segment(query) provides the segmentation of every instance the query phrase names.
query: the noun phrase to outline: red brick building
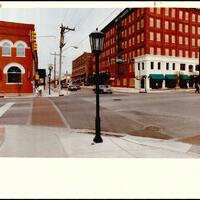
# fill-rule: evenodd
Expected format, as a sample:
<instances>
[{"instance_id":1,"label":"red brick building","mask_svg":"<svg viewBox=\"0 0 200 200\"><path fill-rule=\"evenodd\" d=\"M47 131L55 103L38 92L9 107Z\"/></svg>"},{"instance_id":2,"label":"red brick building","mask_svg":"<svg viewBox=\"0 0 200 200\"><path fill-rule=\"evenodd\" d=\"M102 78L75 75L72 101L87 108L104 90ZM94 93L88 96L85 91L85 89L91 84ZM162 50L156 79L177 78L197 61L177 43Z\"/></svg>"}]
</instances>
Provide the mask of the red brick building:
<instances>
[{"instance_id":1,"label":"red brick building","mask_svg":"<svg viewBox=\"0 0 200 200\"><path fill-rule=\"evenodd\" d=\"M125 9L105 27L101 31L105 33L104 50L100 57L100 72L109 72L110 76L109 82L112 86L127 87L134 87L138 88L142 87L146 87L147 89L157 87L168 87L170 81L167 80L166 75L175 75L179 76L184 75L185 79L180 86L186 86L186 82L190 81L190 86L193 87L193 83L192 78L198 74L198 70L196 66L198 64L200 41L200 10L189 8L129 8ZM171 79L175 79L175 76L171 76ZM151 76L155 74L161 76Z\"/></svg>"},{"instance_id":2,"label":"red brick building","mask_svg":"<svg viewBox=\"0 0 200 200\"><path fill-rule=\"evenodd\" d=\"M83 54L74 60L72 62L72 80L73 82L82 83L88 84L89 82L89 76L91 76L93 72L92 67L92 56L94 56L90 53L84 52Z\"/></svg>"},{"instance_id":3,"label":"red brick building","mask_svg":"<svg viewBox=\"0 0 200 200\"><path fill-rule=\"evenodd\" d=\"M37 49L36 44L36 38L33 38L35 33L34 25L30 24L26 24L9 22L0 21L0 93L33 93L33 78L35 71L38 67Z\"/></svg>"}]
</instances>

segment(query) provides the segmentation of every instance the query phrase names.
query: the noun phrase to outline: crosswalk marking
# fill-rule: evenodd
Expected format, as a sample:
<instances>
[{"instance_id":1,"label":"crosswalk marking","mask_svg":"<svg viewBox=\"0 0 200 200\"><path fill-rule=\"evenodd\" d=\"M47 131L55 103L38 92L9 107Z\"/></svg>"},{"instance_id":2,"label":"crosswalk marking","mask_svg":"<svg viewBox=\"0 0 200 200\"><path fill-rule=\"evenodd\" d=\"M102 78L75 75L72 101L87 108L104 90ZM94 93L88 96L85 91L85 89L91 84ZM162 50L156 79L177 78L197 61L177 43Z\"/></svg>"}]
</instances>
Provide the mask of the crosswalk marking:
<instances>
[{"instance_id":1,"label":"crosswalk marking","mask_svg":"<svg viewBox=\"0 0 200 200\"><path fill-rule=\"evenodd\" d=\"M0 117L8 110L9 110L12 105L16 103L13 102L8 102L10 103L7 103L4 105L0 107Z\"/></svg>"}]
</instances>

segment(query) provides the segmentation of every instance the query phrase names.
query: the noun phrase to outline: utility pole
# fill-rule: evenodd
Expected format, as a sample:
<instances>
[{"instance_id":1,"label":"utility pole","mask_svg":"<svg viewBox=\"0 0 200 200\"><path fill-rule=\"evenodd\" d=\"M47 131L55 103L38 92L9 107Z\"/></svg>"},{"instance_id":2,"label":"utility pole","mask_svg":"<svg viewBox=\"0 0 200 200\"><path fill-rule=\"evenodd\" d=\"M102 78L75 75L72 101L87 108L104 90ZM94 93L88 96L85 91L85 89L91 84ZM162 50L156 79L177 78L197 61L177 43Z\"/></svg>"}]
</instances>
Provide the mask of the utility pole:
<instances>
[{"instance_id":1,"label":"utility pole","mask_svg":"<svg viewBox=\"0 0 200 200\"><path fill-rule=\"evenodd\" d=\"M54 88L56 88L56 56L60 56L60 54L56 54L56 52L52 53L49 54L54 55Z\"/></svg>"},{"instance_id":2,"label":"utility pole","mask_svg":"<svg viewBox=\"0 0 200 200\"><path fill-rule=\"evenodd\" d=\"M61 85L61 73L62 57L62 49L65 45L67 43L64 43L64 34L70 31L75 31L75 28L72 29L68 27L63 26L63 24L61 24L60 30L61 28L60 35L60 57L59 72L59 82L58 87L59 95L60 97Z\"/></svg>"}]
</instances>

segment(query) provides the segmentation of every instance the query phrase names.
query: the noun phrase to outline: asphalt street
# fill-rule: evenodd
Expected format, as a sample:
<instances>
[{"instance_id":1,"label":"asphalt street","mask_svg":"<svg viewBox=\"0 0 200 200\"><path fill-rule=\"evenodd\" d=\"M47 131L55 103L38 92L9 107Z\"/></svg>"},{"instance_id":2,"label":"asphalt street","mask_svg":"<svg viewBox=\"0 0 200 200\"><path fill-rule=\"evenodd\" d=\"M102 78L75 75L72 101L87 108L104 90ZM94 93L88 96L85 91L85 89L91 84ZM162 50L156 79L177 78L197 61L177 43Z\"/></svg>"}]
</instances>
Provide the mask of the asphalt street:
<instances>
[{"instance_id":1,"label":"asphalt street","mask_svg":"<svg viewBox=\"0 0 200 200\"><path fill-rule=\"evenodd\" d=\"M199 103L200 95L193 93L171 93L141 94L137 93L133 94L116 93L112 94L104 94L100 95L100 103L101 107L100 111L101 115L101 127L102 131L105 131L121 133L128 133L136 136L140 131L148 130L149 131L157 131L162 135L166 135L172 138L179 138L199 135L200 125L200 120ZM84 129L95 130L95 95L90 90L82 89L76 92L72 92L69 96L45 98L49 100L39 105L36 104L36 98L4 98L0 99L0 106L13 101L14 103L0 118L0 125L30 125L51 126L51 120L49 120L49 124L45 122L45 120L50 119L56 115L59 115L57 123L52 126L69 127L73 129ZM33 108L38 109L37 118L33 116ZM38 124L37 119L40 115L42 123ZM48 108L46 104L50 106ZM51 111L49 115L48 111ZM44 119L44 124L42 121Z\"/></svg>"}]
</instances>

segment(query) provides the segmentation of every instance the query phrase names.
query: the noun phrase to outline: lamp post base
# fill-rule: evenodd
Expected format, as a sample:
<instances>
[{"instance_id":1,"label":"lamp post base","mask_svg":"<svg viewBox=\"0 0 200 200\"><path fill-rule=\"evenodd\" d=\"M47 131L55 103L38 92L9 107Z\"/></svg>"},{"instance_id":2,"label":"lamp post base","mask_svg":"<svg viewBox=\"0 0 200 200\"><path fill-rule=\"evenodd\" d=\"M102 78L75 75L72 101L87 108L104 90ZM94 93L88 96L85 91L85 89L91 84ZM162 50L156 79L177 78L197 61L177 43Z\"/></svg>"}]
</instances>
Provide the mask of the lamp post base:
<instances>
[{"instance_id":1,"label":"lamp post base","mask_svg":"<svg viewBox=\"0 0 200 200\"><path fill-rule=\"evenodd\" d=\"M96 143L102 143L103 141L100 135L96 135L94 139L92 140Z\"/></svg>"}]
</instances>

